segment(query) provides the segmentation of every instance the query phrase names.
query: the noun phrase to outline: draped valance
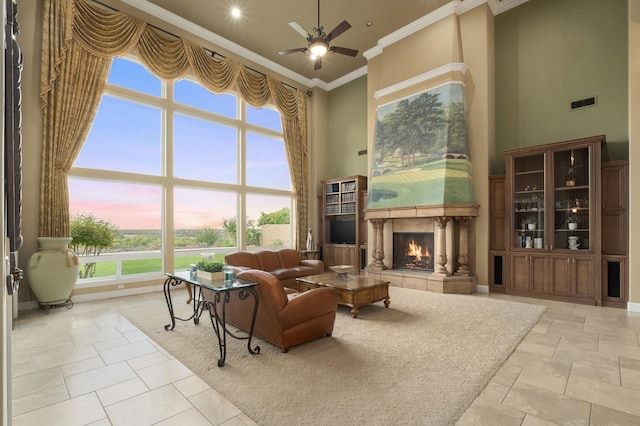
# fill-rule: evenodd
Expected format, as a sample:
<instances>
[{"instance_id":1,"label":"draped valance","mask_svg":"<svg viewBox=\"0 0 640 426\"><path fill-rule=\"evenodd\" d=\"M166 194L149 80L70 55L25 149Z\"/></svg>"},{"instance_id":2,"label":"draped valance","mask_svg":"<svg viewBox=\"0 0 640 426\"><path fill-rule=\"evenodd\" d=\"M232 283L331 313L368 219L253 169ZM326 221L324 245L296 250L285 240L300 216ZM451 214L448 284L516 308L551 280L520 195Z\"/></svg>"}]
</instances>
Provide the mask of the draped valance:
<instances>
[{"instance_id":1,"label":"draped valance","mask_svg":"<svg viewBox=\"0 0 640 426\"><path fill-rule=\"evenodd\" d=\"M67 174L79 152L90 129L106 84L106 80L113 57L133 52L154 75L166 80L179 79L190 73L208 90L215 93L223 93L234 90L251 106L256 107L273 104L281 114L287 156L294 190L296 194L296 244L303 247L307 226L307 174L308 166L307 143L307 95L273 78L258 73L230 59L213 55L204 48L184 38L169 38L143 21L120 12L106 11L83 0L44 0L41 94L44 117L42 177L40 215L40 236L69 236L69 218Z\"/></svg>"}]
</instances>

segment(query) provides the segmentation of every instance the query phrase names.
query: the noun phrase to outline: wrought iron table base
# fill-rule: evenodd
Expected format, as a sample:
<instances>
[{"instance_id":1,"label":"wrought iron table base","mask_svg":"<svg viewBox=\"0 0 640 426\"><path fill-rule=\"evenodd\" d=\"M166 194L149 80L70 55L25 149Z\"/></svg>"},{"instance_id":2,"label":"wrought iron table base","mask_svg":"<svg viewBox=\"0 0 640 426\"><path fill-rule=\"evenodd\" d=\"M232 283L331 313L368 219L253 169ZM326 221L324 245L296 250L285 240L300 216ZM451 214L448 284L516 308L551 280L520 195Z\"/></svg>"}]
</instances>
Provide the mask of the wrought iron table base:
<instances>
[{"instance_id":1,"label":"wrought iron table base","mask_svg":"<svg viewBox=\"0 0 640 426\"><path fill-rule=\"evenodd\" d=\"M164 284L164 294L170 316L171 322L163 327L168 331L175 328L176 320L185 321L193 320L195 324L199 324L200 317L206 308L209 312L210 319L218 341L220 356L217 363L219 368L225 364L226 359L227 339L227 334L234 338L242 340L247 340L247 348L249 353L254 355L260 353L260 346L256 345L253 349L251 343L258 309L259 299L257 292L253 287L225 287L209 288L214 294L214 302L210 302L204 299L202 292L202 284L190 282L195 288L194 293L193 314L187 318L182 318L175 316L170 289L187 281L179 277L167 274L168 276ZM241 300L245 300L251 295L254 300L254 307L250 329L246 336L235 334L227 328L226 319L226 308L232 293L237 293ZM222 315L218 314L218 304L222 304Z\"/></svg>"}]
</instances>

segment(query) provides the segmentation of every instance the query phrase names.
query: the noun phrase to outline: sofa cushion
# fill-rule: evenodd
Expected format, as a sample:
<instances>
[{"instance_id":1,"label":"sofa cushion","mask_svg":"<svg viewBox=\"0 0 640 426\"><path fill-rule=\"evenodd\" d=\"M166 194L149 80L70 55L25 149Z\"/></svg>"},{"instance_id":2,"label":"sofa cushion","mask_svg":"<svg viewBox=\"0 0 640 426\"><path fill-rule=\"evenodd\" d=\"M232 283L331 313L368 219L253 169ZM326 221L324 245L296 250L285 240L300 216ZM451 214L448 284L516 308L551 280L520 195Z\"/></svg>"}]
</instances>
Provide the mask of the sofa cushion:
<instances>
[{"instance_id":1,"label":"sofa cushion","mask_svg":"<svg viewBox=\"0 0 640 426\"><path fill-rule=\"evenodd\" d=\"M280 261L280 267L284 268L288 268L295 267L300 265L300 255L298 251L293 249L285 248L276 251Z\"/></svg>"},{"instance_id":2,"label":"sofa cushion","mask_svg":"<svg viewBox=\"0 0 640 426\"><path fill-rule=\"evenodd\" d=\"M225 263L230 266L244 267L246 269L261 269L259 262L254 253L243 251L237 251L239 252L230 253L225 256Z\"/></svg>"},{"instance_id":3,"label":"sofa cushion","mask_svg":"<svg viewBox=\"0 0 640 426\"><path fill-rule=\"evenodd\" d=\"M315 270L312 268L304 266L296 266L298 267L284 268L280 268L267 272L269 272L277 277L282 281L283 280L302 277L315 274Z\"/></svg>"},{"instance_id":4,"label":"sofa cushion","mask_svg":"<svg viewBox=\"0 0 640 426\"><path fill-rule=\"evenodd\" d=\"M268 272L282 267L280 261L278 254L275 251L265 250L254 253L256 257L260 266L260 267L256 269L261 269Z\"/></svg>"}]
</instances>

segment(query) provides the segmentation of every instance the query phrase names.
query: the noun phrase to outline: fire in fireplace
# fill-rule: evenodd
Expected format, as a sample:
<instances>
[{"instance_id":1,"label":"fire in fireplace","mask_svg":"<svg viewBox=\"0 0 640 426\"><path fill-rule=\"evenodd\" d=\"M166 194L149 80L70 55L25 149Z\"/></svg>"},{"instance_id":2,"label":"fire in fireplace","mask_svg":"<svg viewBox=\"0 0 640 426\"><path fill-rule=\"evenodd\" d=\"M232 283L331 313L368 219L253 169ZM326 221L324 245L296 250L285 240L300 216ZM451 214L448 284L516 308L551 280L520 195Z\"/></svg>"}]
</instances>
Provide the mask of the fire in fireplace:
<instances>
[{"instance_id":1,"label":"fire in fireplace","mask_svg":"<svg viewBox=\"0 0 640 426\"><path fill-rule=\"evenodd\" d=\"M406 233L393 233L393 269L407 269L433 272L434 232L427 233L413 232Z\"/></svg>"}]
</instances>

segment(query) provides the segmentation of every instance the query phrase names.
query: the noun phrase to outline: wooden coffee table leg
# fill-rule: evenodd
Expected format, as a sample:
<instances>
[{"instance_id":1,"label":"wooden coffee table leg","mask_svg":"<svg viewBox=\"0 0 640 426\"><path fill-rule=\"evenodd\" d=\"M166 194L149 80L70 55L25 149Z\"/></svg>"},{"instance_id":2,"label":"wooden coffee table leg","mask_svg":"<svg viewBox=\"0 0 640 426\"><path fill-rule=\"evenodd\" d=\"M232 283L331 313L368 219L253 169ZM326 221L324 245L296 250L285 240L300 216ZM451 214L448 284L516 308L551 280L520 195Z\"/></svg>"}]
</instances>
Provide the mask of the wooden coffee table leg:
<instances>
[{"instance_id":1,"label":"wooden coffee table leg","mask_svg":"<svg viewBox=\"0 0 640 426\"><path fill-rule=\"evenodd\" d=\"M386 298L385 298L383 303L384 303L385 308L388 308L390 304L390 298L388 297Z\"/></svg>"},{"instance_id":2,"label":"wooden coffee table leg","mask_svg":"<svg viewBox=\"0 0 640 426\"><path fill-rule=\"evenodd\" d=\"M353 318L357 318L359 313L359 311L358 307L354 307L351 309L351 313Z\"/></svg>"}]
</instances>

